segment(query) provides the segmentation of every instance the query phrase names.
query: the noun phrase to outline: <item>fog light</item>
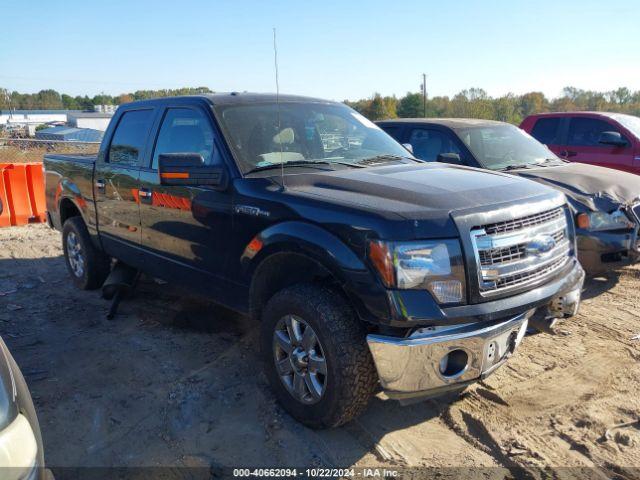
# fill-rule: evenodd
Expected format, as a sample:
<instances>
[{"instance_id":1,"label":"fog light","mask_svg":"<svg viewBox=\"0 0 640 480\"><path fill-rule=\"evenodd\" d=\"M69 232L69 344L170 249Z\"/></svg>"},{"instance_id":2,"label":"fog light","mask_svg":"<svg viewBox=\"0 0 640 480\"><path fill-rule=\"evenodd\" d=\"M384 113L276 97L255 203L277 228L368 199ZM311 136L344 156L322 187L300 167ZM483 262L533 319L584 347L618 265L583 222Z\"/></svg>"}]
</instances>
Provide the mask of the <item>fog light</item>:
<instances>
[{"instance_id":1,"label":"fog light","mask_svg":"<svg viewBox=\"0 0 640 480\"><path fill-rule=\"evenodd\" d=\"M461 349L457 349L451 351L440 360L440 373L445 377L454 377L463 373L466 369L469 359L468 353Z\"/></svg>"},{"instance_id":2,"label":"fog light","mask_svg":"<svg viewBox=\"0 0 640 480\"><path fill-rule=\"evenodd\" d=\"M447 280L445 281L436 281L430 282L429 286L432 293L440 303L460 303L463 298L463 290L462 283L457 280Z\"/></svg>"}]
</instances>

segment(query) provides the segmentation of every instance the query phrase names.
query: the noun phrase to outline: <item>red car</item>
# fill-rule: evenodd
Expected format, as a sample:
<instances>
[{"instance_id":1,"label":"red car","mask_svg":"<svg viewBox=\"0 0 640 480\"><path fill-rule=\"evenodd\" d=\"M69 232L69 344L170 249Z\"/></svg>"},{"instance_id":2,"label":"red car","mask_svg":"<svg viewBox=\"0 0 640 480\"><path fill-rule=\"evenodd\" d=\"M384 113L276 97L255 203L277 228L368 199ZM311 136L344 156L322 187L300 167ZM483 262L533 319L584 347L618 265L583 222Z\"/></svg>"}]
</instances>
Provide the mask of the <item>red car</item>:
<instances>
[{"instance_id":1,"label":"red car","mask_svg":"<svg viewBox=\"0 0 640 480\"><path fill-rule=\"evenodd\" d=\"M539 114L529 116L521 123L520 127L542 143L546 145L557 155L570 161L592 164L640 174L640 118L632 115L602 112L564 112Z\"/></svg>"}]
</instances>

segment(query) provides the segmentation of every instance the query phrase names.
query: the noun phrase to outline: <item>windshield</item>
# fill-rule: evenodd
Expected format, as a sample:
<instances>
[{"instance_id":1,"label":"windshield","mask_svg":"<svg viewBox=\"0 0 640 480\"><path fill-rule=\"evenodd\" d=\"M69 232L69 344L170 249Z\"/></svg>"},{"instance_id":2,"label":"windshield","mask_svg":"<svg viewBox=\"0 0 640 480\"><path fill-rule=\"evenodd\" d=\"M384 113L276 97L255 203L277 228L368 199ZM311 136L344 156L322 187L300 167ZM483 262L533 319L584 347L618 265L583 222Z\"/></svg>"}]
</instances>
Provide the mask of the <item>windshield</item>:
<instances>
[{"instance_id":1,"label":"windshield","mask_svg":"<svg viewBox=\"0 0 640 480\"><path fill-rule=\"evenodd\" d=\"M494 170L499 170L511 167L529 165L542 163L549 159L558 159L545 145L540 143L524 131L512 125L504 125L496 125L458 129L454 131L466 145L481 165L486 168Z\"/></svg>"},{"instance_id":2,"label":"windshield","mask_svg":"<svg viewBox=\"0 0 640 480\"><path fill-rule=\"evenodd\" d=\"M306 102L302 103L286 102L278 107L276 103L265 103L246 105L232 105L216 107L217 116L236 158L240 169L244 173L282 163L300 165L304 162L330 164L357 164L365 160L383 157L412 157L405 149L373 123L345 105Z\"/></svg>"},{"instance_id":3,"label":"windshield","mask_svg":"<svg viewBox=\"0 0 640 480\"><path fill-rule=\"evenodd\" d=\"M612 115L612 118L619 122L623 126L632 133L640 140L640 117L630 115L622 114L618 114L616 115Z\"/></svg>"}]
</instances>

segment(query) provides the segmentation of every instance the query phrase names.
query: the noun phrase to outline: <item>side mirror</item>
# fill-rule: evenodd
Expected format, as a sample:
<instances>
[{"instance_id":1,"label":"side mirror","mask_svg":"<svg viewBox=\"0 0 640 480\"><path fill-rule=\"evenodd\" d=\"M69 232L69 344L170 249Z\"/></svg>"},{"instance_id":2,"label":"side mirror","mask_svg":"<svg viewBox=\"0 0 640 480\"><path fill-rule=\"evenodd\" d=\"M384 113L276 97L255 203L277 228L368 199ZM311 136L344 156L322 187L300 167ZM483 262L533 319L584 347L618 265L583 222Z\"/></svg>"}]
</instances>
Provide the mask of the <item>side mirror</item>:
<instances>
[{"instance_id":1,"label":"side mirror","mask_svg":"<svg viewBox=\"0 0 640 480\"><path fill-rule=\"evenodd\" d=\"M628 145L626 141L619 132L611 131L606 131L601 133L598 142L599 144L615 146L620 147Z\"/></svg>"},{"instance_id":2,"label":"side mirror","mask_svg":"<svg viewBox=\"0 0 640 480\"><path fill-rule=\"evenodd\" d=\"M414 153L412 144L408 143L403 143L402 146L413 155Z\"/></svg>"},{"instance_id":3,"label":"side mirror","mask_svg":"<svg viewBox=\"0 0 640 480\"><path fill-rule=\"evenodd\" d=\"M455 153L440 153L442 154L438 154L436 161L439 162L460 165L464 164L463 163L459 154Z\"/></svg>"},{"instance_id":4,"label":"side mirror","mask_svg":"<svg viewBox=\"0 0 640 480\"><path fill-rule=\"evenodd\" d=\"M209 185L219 187L225 187L227 178L225 168L221 166L211 166L205 165L202 155L197 153L169 153L159 155L158 168L161 185L172 186L196 186Z\"/></svg>"}]
</instances>

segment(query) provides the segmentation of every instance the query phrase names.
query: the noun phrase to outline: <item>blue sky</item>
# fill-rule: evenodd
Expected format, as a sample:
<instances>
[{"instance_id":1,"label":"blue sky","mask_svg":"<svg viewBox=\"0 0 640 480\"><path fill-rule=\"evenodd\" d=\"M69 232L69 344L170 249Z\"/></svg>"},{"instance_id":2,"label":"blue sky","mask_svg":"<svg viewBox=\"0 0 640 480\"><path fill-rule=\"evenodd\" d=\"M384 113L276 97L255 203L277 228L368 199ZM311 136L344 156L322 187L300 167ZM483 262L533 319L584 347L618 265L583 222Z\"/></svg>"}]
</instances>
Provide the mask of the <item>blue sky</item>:
<instances>
[{"instance_id":1,"label":"blue sky","mask_svg":"<svg viewBox=\"0 0 640 480\"><path fill-rule=\"evenodd\" d=\"M173 88L184 86L207 86L218 91L274 91L272 28L277 27L281 91L338 100L363 98L376 91L387 95L418 91L423 71L427 74L428 95L452 95L465 88L481 87L493 96L539 90L552 97L558 95L567 84L585 89L608 90L623 86L640 91L640 7L635 0L442 1L418 0L377 1L183 0L179 1L3 0L0 4L0 87L27 92L50 88L75 95L105 93L113 94L140 89Z\"/></svg>"}]
</instances>

